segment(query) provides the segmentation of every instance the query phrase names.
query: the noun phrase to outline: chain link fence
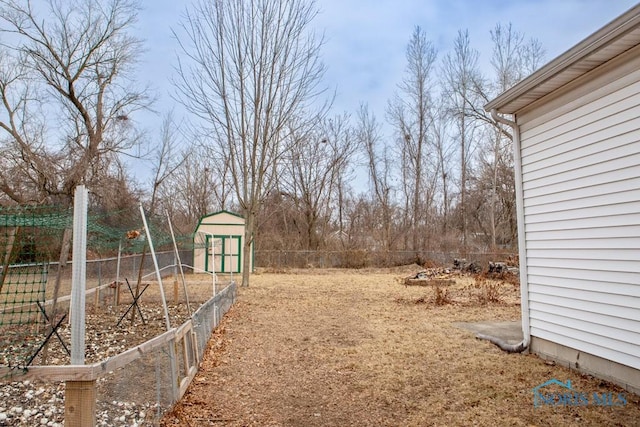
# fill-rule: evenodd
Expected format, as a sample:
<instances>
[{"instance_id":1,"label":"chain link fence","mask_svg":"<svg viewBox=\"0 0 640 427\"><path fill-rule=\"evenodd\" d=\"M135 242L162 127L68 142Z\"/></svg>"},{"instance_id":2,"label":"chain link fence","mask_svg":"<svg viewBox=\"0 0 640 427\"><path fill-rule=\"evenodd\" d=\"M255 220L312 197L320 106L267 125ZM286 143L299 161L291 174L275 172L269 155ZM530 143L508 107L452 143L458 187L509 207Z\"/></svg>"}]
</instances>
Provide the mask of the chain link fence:
<instances>
[{"instance_id":1,"label":"chain link fence","mask_svg":"<svg viewBox=\"0 0 640 427\"><path fill-rule=\"evenodd\" d=\"M201 359L211 334L216 328L224 315L231 307L235 302L237 286L233 281L223 292L221 292L201 306L192 316L197 342L197 347L199 352L198 357Z\"/></svg>"},{"instance_id":2,"label":"chain link fence","mask_svg":"<svg viewBox=\"0 0 640 427\"><path fill-rule=\"evenodd\" d=\"M298 268L352 268L389 267L413 264L425 266L434 265L452 265L454 260L463 258L486 266L489 261L497 261L516 260L517 256L511 252L446 252L424 251L383 251L361 250L327 251L309 251L255 250L255 263L256 267L275 269Z\"/></svg>"}]
</instances>

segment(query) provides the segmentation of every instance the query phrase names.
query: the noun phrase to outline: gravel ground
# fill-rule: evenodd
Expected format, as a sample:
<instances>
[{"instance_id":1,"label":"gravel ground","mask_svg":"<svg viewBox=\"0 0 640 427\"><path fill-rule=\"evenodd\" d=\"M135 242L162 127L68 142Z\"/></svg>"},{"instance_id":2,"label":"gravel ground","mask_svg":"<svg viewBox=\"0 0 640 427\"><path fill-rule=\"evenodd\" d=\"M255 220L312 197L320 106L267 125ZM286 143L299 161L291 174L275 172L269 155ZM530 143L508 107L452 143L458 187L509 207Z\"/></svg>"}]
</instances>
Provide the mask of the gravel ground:
<instances>
[{"instance_id":1,"label":"gravel ground","mask_svg":"<svg viewBox=\"0 0 640 427\"><path fill-rule=\"evenodd\" d=\"M87 314L86 323L87 327L85 363L89 364L105 360L165 332L164 311L159 303L151 301L139 304L147 323L142 323L138 314L133 324L127 316L120 326L115 326L128 305L122 304L117 311L110 307L96 310L92 308ZM0 426L48 426L52 427L63 426L64 420L64 383L44 383L25 380L0 385ZM99 400L96 416L98 426L133 426L154 425L158 408L155 403L143 404L119 400L117 395L110 396L109 388L104 386L109 380L108 376L98 379L98 392L103 398ZM27 335L28 339L21 343L17 342L0 347L0 359L6 367L8 360L15 356L15 347L20 347L20 352L31 354L44 337ZM34 361L33 365L65 365L71 361L54 335L50 341L46 362L40 354ZM181 325L188 317L186 305L168 305L172 325ZM68 347L71 339L68 324L63 324L59 330L59 334Z\"/></svg>"},{"instance_id":2,"label":"gravel ground","mask_svg":"<svg viewBox=\"0 0 640 427\"><path fill-rule=\"evenodd\" d=\"M114 308L112 291L101 296L100 304L96 307L93 298L87 298L85 347L85 363L89 364L103 361L149 340L166 331L164 312L158 285L152 282L138 304L146 320L143 324L138 313L132 323L130 311L118 327L118 322L133 300L126 287L122 288L120 305ZM159 408L157 404L158 398L154 383L150 388L141 380L143 376L151 377L152 383L156 378L158 366L149 365L150 361L144 358L139 364L128 365L124 370L98 378L98 398L96 416L97 426L146 426L157 425L159 417L166 408ZM64 426L64 383L40 382L31 380L7 382L0 379L0 427ZM33 354L38 345L43 341L44 335L36 335L31 328L5 326L0 332L0 366L24 366L26 356ZM212 296L212 279L210 275L200 274L186 275L191 311L195 310ZM174 289L169 279L164 287L171 326L178 326L184 323L189 317L182 288ZM55 335L46 350L41 352L31 365L65 365L70 363L70 359ZM59 333L66 345L71 345L70 328L66 322L60 326ZM224 288L228 283L224 281L218 283L218 291Z\"/></svg>"},{"instance_id":3,"label":"gravel ground","mask_svg":"<svg viewBox=\"0 0 640 427\"><path fill-rule=\"evenodd\" d=\"M6 384L0 387L0 426L39 426L62 427L64 423L64 384L60 383L53 387L49 384L36 383L29 381L24 381ZM111 401L104 404L96 411L97 426L134 426L153 425L145 423L148 414L153 414L154 405L140 406L130 402Z\"/></svg>"}]
</instances>

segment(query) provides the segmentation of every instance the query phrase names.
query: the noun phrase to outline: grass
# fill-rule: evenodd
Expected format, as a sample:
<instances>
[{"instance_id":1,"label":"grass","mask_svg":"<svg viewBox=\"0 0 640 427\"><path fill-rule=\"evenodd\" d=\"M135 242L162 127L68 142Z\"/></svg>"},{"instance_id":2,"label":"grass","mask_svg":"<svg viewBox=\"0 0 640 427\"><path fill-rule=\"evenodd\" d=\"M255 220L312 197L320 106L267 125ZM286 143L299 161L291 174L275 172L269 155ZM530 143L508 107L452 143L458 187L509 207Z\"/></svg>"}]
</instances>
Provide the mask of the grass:
<instances>
[{"instance_id":1,"label":"grass","mask_svg":"<svg viewBox=\"0 0 640 427\"><path fill-rule=\"evenodd\" d=\"M476 285L474 278L466 276L455 279L455 284L441 289L402 286L402 276L415 271L390 270L310 270L253 275L251 287L240 289L239 301L212 341L200 371L185 397L163 421L163 425L205 425L224 420L224 425L297 426L337 426L522 425L638 425L640 410L638 396L627 394L628 404L623 407L534 407L532 389L552 377L562 381L571 380L575 389L590 393L597 392L624 393L619 388L563 367L551 365L533 355L505 353L453 325L458 322L518 320L520 316L518 288L512 283L490 280Z\"/></svg>"}]
</instances>

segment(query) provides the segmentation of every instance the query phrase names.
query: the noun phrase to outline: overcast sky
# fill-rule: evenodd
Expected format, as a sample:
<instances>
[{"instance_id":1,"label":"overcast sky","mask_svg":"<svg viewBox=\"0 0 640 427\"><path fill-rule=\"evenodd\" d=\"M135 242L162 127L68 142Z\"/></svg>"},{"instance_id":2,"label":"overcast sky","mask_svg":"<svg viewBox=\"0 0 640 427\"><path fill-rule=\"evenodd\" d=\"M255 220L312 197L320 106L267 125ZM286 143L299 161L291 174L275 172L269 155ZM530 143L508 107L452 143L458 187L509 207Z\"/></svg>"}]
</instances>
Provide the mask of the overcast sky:
<instances>
[{"instance_id":1,"label":"overcast sky","mask_svg":"<svg viewBox=\"0 0 640 427\"><path fill-rule=\"evenodd\" d=\"M368 103L371 110L380 120L384 120L386 103L390 99L402 77L405 65L405 49L415 27L420 26L438 50L440 59L450 51L459 30L468 29L472 46L480 52L480 62L487 70L491 52L490 30L498 23L509 24L528 38L538 38L546 52L545 64L635 5L636 1L624 0L345 0L316 0L320 12L314 24L315 30L324 34L326 41L322 52L327 71L324 84L338 94L334 104L336 114L344 112L355 114L361 102ZM149 83L157 90L158 101L156 108L160 113L172 108L173 102L169 94L173 90L169 82L178 46L170 31L177 28L187 1L167 0L143 0L143 9L139 14L138 36L145 40L147 50L140 66L140 82ZM158 128L162 118L144 114L137 118L146 128Z\"/></svg>"},{"instance_id":2,"label":"overcast sky","mask_svg":"<svg viewBox=\"0 0 640 427\"><path fill-rule=\"evenodd\" d=\"M481 63L487 65L491 54L490 30L498 23L512 24L514 29L530 37L539 39L546 51L546 62L554 58L635 5L635 1L623 0L352 0L317 0L320 12L315 23L317 31L324 32L326 40L322 56L327 67L326 86L337 91L335 104L336 113L345 111L354 113L361 102L367 102L375 114L383 119L386 102L392 95L401 78L405 65L405 48L416 25L420 25L437 48L441 59L449 51L459 29L468 29L473 47L479 51ZM177 49L171 30L176 28L187 2L172 0L146 0L143 4L138 25L139 36L145 39L147 50L141 65L140 81L149 81L158 92L159 101L156 108L161 111L171 108L172 101L167 93L172 90L168 81Z\"/></svg>"}]
</instances>

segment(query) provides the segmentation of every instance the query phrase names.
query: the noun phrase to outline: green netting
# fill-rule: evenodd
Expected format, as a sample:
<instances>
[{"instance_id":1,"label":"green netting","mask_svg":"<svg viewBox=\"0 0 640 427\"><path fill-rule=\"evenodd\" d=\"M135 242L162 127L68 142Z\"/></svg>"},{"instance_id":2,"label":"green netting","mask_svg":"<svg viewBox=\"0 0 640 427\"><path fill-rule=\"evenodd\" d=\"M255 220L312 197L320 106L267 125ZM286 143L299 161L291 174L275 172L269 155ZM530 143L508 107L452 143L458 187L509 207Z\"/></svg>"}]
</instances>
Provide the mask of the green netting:
<instances>
[{"instance_id":1,"label":"green netting","mask_svg":"<svg viewBox=\"0 0 640 427\"><path fill-rule=\"evenodd\" d=\"M11 266L2 283L2 289L0 293L0 326L13 325L21 325L36 322L41 314L41 310L37 304L39 303L43 306L45 299L45 294L48 268L48 264L33 264L24 266Z\"/></svg>"},{"instance_id":2,"label":"green netting","mask_svg":"<svg viewBox=\"0 0 640 427\"><path fill-rule=\"evenodd\" d=\"M49 264L60 247L63 230L70 225L70 218L69 212L46 206L0 207L0 325L17 325L31 323L40 315L40 309L36 303L44 303L48 270Z\"/></svg>"},{"instance_id":3,"label":"green netting","mask_svg":"<svg viewBox=\"0 0 640 427\"><path fill-rule=\"evenodd\" d=\"M63 231L71 225L71 216L68 210L47 206L23 206L21 207L0 207L0 323L2 343L6 348L13 348L10 360L2 360L2 365L24 365L24 361L29 359L42 340L38 335L45 329L40 326L45 323L44 307L46 295L46 286L50 263L60 253Z\"/></svg>"},{"instance_id":4,"label":"green netting","mask_svg":"<svg viewBox=\"0 0 640 427\"><path fill-rule=\"evenodd\" d=\"M141 253L145 248L147 243L139 208L135 207L126 210L102 212L89 210L87 236L87 250L103 256L115 255L121 247L124 254L130 254ZM147 214L147 221L156 251L173 249L173 244L166 217ZM192 246L192 235L186 236L176 236L177 245L181 248Z\"/></svg>"},{"instance_id":5,"label":"green netting","mask_svg":"<svg viewBox=\"0 0 640 427\"><path fill-rule=\"evenodd\" d=\"M0 346L8 350L0 353L0 365L19 368L28 366L47 340L67 314L68 306L50 304L54 291L55 283L61 283L58 297L68 296L70 285L70 270L56 265L61 256L65 230L72 230L73 210L47 206L22 206L18 207L0 207ZM116 259L121 272L125 271L125 262L120 266L120 255L141 255L147 246L147 239L138 205L122 210L89 208L87 226L87 253L88 263L94 263L97 259L110 260ZM147 215L147 221L156 251L173 251L173 246L166 216ZM194 245L194 234L176 236L179 249L191 249ZM137 268L152 268L149 257L143 264L140 258L133 257L132 274L137 277ZM108 280L116 279L115 270L108 274L106 270L98 272L98 284L102 284L102 275L111 274ZM54 351L61 350L54 345Z\"/></svg>"}]
</instances>

